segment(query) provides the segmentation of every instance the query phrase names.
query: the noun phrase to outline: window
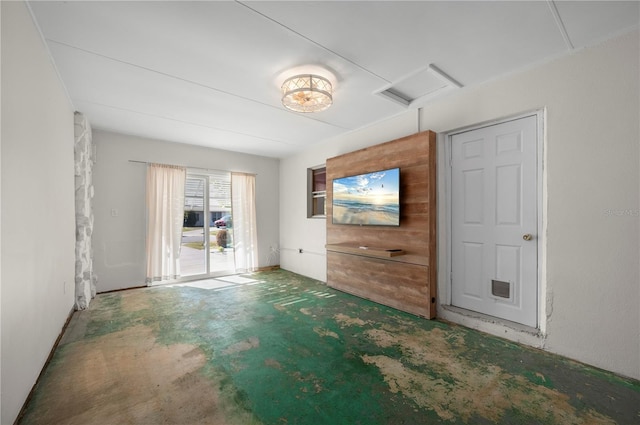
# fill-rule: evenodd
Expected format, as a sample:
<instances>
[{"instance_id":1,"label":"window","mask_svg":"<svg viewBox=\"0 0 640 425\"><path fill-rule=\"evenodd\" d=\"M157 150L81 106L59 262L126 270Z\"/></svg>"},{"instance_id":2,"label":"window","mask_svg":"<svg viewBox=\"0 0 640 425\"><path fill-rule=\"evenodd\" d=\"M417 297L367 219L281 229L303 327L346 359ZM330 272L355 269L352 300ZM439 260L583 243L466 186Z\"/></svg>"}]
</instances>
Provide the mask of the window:
<instances>
[{"instance_id":1,"label":"window","mask_svg":"<svg viewBox=\"0 0 640 425\"><path fill-rule=\"evenodd\" d=\"M322 218L326 217L326 207L325 203L326 197L326 167L323 165L318 167L308 168L308 197L307 218Z\"/></svg>"}]
</instances>

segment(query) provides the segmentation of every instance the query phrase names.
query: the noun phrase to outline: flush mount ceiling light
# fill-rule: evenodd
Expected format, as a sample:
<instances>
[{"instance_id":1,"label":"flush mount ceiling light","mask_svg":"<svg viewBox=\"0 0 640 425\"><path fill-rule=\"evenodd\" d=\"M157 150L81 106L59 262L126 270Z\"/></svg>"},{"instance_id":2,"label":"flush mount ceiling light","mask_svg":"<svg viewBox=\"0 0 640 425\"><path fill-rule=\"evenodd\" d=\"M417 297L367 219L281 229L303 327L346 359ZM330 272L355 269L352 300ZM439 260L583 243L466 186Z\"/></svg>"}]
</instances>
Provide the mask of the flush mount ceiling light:
<instances>
[{"instance_id":1,"label":"flush mount ceiling light","mask_svg":"<svg viewBox=\"0 0 640 425\"><path fill-rule=\"evenodd\" d=\"M286 79L282 85L282 102L285 107L290 110L303 113L318 112L325 110L332 105L332 86L329 80L323 77L312 74L301 74Z\"/></svg>"}]
</instances>

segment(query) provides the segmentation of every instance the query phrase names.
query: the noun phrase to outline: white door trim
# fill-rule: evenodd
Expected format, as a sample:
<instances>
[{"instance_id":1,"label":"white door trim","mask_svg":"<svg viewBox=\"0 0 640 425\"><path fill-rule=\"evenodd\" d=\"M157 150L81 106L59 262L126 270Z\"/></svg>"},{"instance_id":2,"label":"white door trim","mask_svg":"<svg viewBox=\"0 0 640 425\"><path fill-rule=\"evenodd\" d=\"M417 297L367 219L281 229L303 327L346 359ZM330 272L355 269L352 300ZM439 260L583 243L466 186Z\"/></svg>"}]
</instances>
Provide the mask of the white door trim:
<instances>
[{"instance_id":1,"label":"white door trim","mask_svg":"<svg viewBox=\"0 0 640 425\"><path fill-rule=\"evenodd\" d=\"M461 324L518 340L522 337L510 335L514 330L516 334L523 332L535 338L523 342L539 346L546 332L546 239L546 188L545 147L546 141L545 120L546 110L541 109L450 130L438 135L439 154L438 163L439 174L438 193L439 211L438 250L439 257L438 296L438 316ZM451 233L452 229L451 214L451 137L456 134L531 116L536 116L537 126L537 154L536 163L538 239L538 304L537 308L538 324L535 329L494 318L487 317L451 307L452 292L451 287Z\"/></svg>"}]
</instances>

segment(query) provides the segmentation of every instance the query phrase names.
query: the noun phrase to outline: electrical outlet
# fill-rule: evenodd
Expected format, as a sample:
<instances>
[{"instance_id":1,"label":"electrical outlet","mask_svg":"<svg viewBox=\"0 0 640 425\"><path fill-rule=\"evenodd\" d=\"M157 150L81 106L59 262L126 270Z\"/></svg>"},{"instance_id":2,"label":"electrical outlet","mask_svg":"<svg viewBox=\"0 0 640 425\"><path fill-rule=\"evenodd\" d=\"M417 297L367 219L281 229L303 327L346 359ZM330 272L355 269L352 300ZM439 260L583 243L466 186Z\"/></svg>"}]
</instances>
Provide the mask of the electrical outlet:
<instances>
[{"instance_id":1,"label":"electrical outlet","mask_svg":"<svg viewBox=\"0 0 640 425\"><path fill-rule=\"evenodd\" d=\"M118 211L117 209L111 209L111 216L113 217L117 217L119 212Z\"/></svg>"},{"instance_id":2,"label":"electrical outlet","mask_svg":"<svg viewBox=\"0 0 640 425\"><path fill-rule=\"evenodd\" d=\"M299 248L298 251L301 255L303 253L303 249L301 248Z\"/></svg>"}]
</instances>

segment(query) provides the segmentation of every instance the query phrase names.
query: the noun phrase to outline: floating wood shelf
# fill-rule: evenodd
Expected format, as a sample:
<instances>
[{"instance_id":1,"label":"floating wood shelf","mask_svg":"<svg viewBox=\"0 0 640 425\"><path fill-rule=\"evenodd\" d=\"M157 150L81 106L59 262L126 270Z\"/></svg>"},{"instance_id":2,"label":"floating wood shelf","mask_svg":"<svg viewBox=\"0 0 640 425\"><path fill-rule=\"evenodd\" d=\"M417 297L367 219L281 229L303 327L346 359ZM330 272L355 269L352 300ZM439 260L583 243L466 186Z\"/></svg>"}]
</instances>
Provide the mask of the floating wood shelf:
<instances>
[{"instance_id":1,"label":"floating wood shelf","mask_svg":"<svg viewBox=\"0 0 640 425\"><path fill-rule=\"evenodd\" d=\"M400 249L389 248L373 247L361 245L343 244L327 244L325 248L329 251L345 253L358 255L371 257L388 258L402 255L406 255L404 251Z\"/></svg>"}]
</instances>

